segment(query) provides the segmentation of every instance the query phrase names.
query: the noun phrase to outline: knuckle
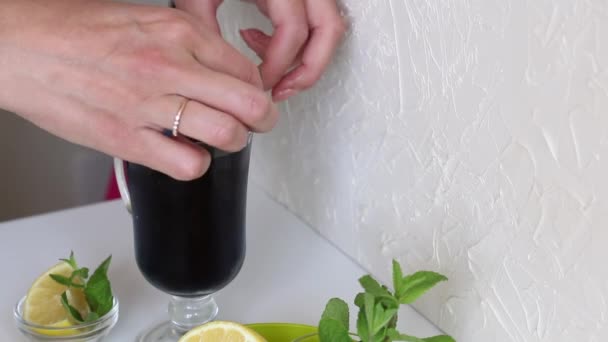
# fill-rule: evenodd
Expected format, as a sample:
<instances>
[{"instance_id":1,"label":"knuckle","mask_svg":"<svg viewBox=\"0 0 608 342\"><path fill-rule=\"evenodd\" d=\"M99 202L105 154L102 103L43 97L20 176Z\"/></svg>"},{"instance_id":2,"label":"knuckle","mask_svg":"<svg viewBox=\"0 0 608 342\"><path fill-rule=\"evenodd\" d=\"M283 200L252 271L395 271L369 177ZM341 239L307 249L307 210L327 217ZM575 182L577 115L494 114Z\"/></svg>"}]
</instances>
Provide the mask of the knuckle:
<instances>
[{"instance_id":1,"label":"knuckle","mask_svg":"<svg viewBox=\"0 0 608 342\"><path fill-rule=\"evenodd\" d=\"M255 86L258 87L262 88L263 84L259 70L253 63L247 63L243 68L242 75L242 79L246 82Z\"/></svg>"},{"instance_id":2,"label":"knuckle","mask_svg":"<svg viewBox=\"0 0 608 342\"><path fill-rule=\"evenodd\" d=\"M218 147L226 149L232 149L236 146L240 147L241 141L245 131L241 124L233 119L228 120L217 128L214 133L214 139Z\"/></svg>"},{"instance_id":3,"label":"knuckle","mask_svg":"<svg viewBox=\"0 0 608 342\"><path fill-rule=\"evenodd\" d=\"M334 25L334 31L338 34L336 35L342 36L347 32L348 28L348 24L345 18L340 16L340 17L337 18Z\"/></svg>"},{"instance_id":4,"label":"knuckle","mask_svg":"<svg viewBox=\"0 0 608 342\"><path fill-rule=\"evenodd\" d=\"M290 27L289 32L289 33L293 40L301 44L302 44L307 41L310 33L307 25L301 24L303 25L295 25Z\"/></svg>"},{"instance_id":5,"label":"knuckle","mask_svg":"<svg viewBox=\"0 0 608 342\"><path fill-rule=\"evenodd\" d=\"M245 96L245 102L247 106L249 116L253 122L259 124L265 121L270 110L271 106L271 101L264 93L260 92L253 92Z\"/></svg>"},{"instance_id":6,"label":"knuckle","mask_svg":"<svg viewBox=\"0 0 608 342\"><path fill-rule=\"evenodd\" d=\"M174 64L163 49L159 47L145 47L133 52L130 65L131 71L137 75L145 77L151 76L155 77L166 72L167 71L175 68Z\"/></svg>"},{"instance_id":7,"label":"knuckle","mask_svg":"<svg viewBox=\"0 0 608 342\"><path fill-rule=\"evenodd\" d=\"M257 86L262 87L262 80L257 66L246 58L233 51L226 49L217 49L218 53L217 60L219 61L235 74L234 76L247 83Z\"/></svg>"},{"instance_id":8,"label":"knuckle","mask_svg":"<svg viewBox=\"0 0 608 342\"><path fill-rule=\"evenodd\" d=\"M166 21L164 31L168 39L180 43L190 43L197 32L195 28L192 24L182 17L178 15L173 15Z\"/></svg>"}]
</instances>

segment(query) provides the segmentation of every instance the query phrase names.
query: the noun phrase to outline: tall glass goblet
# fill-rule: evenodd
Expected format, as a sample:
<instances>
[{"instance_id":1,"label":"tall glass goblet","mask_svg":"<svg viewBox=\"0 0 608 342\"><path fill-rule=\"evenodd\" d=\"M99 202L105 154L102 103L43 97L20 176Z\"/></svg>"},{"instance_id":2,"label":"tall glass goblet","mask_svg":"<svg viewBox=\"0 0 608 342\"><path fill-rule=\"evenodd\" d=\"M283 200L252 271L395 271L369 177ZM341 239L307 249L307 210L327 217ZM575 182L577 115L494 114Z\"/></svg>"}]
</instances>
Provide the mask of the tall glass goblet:
<instances>
[{"instance_id":1,"label":"tall glass goblet","mask_svg":"<svg viewBox=\"0 0 608 342\"><path fill-rule=\"evenodd\" d=\"M166 175L144 166L115 159L114 165L121 195L133 217L135 257L138 267L146 280L158 289L170 295L169 312L169 321L152 327L143 332L138 339L142 342L175 342L186 332L194 327L213 320L219 311L212 295L231 282L239 272L245 257L246 198L251 142L251 136L247 147L239 152L229 153L207 147L212 156L211 166L205 175L193 181L178 181Z\"/></svg>"}]
</instances>

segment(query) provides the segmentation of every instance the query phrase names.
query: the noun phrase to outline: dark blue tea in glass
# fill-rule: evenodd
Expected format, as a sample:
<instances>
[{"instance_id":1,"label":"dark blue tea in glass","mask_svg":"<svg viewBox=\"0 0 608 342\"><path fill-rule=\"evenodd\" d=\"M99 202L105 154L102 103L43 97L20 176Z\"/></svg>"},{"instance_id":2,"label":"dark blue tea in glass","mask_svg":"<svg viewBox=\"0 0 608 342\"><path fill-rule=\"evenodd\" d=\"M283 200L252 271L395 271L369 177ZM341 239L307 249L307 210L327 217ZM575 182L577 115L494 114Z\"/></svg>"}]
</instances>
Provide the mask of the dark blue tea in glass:
<instances>
[{"instance_id":1,"label":"dark blue tea in glass","mask_svg":"<svg viewBox=\"0 0 608 342\"><path fill-rule=\"evenodd\" d=\"M230 153L208 148L213 157L210 168L201 178L191 181L178 181L162 173L134 163L124 163L133 221L136 262L145 279L156 288L172 296L169 310L171 321L154 327L141 335L139 341L174 342L187 330L213 319L219 310L211 295L225 287L238 275L245 258L246 205L248 174L251 143L240 152Z\"/></svg>"}]
</instances>

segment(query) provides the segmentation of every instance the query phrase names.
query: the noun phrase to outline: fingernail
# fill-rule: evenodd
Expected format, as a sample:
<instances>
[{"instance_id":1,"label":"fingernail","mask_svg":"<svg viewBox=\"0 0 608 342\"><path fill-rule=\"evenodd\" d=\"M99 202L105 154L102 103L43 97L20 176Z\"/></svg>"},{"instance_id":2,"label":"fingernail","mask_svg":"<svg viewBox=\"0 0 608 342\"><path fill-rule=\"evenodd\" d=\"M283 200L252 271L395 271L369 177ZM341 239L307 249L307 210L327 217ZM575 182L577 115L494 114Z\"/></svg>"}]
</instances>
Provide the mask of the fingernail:
<instances>
[{"instance_id":1,"label":"fingernail","mask_svg":"<svg viewBox=\"0 0 608 342\"><path fill-rule=\"evenodd\" d=\"M273 96L273 100L276 102L280 102L286 100L286 99L295 95L299 92L298 91L294 89L288 88L276 92Z\"/></svg>"},{"instance_id":2,"label":"fingernail","mask_svg":"<svg viewBox=\"0 0 608 342\"><path fill-rule=\"evenodd\" d=\"M282 82L283 83L279 85L286 88L290 90L294 88L295 88L296 81L299 80L296 78L290 78L292 79L288 79Z\"/></svg>"},{"instance_id":3,"label":"fingernail","mask_svg":"<svg viewBox=\"0 0 608 342\"><path fill-rule=\"evenodd\" d=\"M282 82L281 87L290 88L288 89L299 88L295 85L299 84L304 74L301 70L296 70L293 74L289 75L287 79L286 79Z\"/></svg>"}]
</instances>

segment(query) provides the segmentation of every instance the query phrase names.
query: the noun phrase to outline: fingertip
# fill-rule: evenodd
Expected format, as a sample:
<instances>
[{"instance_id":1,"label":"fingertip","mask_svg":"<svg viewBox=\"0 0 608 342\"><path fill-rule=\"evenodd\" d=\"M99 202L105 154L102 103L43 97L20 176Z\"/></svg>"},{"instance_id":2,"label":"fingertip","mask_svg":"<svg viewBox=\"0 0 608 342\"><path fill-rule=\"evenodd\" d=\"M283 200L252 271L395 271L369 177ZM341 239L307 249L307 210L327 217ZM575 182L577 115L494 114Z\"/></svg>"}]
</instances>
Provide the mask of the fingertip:
<instances>
[{"instance_id":1,"label":"fingertip","mask_svg":"<svg viewBox=\"0 0 608 342\"><path fill-rule=\"evenodd\" d=\"M181 136L175 138L165 136L160 132L147 129L142 130L136 141L130 143L135 144L131 157L127 159L163 173L177 180L184 181L189 181L199 178L206 173L211 163L211 157L208 151L192 142L186 138Z\"/></svg>"},{"instance_id":2,"label":"fingertip","mask_svg":"<svg viewBox=\"0 0 608 342\"><path fill-rule=\"evenodd\" d=\"M256 29L245 29L243 30L239 30L241 37L250 49L252 49L260 59L264 59L267 50L269 45L272 38L261 31Z\"/></svg>"},{"instance_id":3,"label":"fingertip","mask_svg":"<svg viewBox=\"0 0 608 342\"><path fill-rule=\"evenodd\" d=\"M307 77L307 71L305 65L301 65L287 74L277 85L276 83L275 90L279 91L285 89L296 89L303 90L307 88L304 83L309 83L305 82Z\"/></svg>"},{"instance_id":4,"label":"fingertip","mask_svg":"<svg viewBox=\"0 0 608 342\"><path fill-rule=\"evenodd\" d=\"M259 68L263 83L264 87L264 90L268 91L274 88L280 80L280 75L275 71L273 66L265 61L260 64Z\"/></svg>"},{"instance_id":5,"label":"fingertip","mask_svg":"<svg viewBox=\"0 0 608 342\"><path fill-rule=\"evenodd\" d=\"M272 89L281 80L297 60L300 53L304 47L309 33L308 26L295 23L276 26L273 34L268 43L268 47L263 62L260 66L263 81L266 89Z\"/></svg>"},{"instance_id":6,"label":"fingertip","mask_svg":"<svg viewBox=\"0 0 608 342\"><path fill-rule=\"evenodd\" d=\"M203 176L209 169L211 162L211 157L208 151L202 147L197 146L193 146L193 153L188 156L185 155L180 158L174 170L170 170L173 174L169 175L178 180L185 181L189 181L197 179Z\"/></svg>"},{"instance_id":7,"label":"fingertip","mask_svg":"<svg viewBox=\"0 0 608 342\"><path fill-rule=\"evenodd\" d=\"M275 102L281 102L286 100L289 98L298 94L298 91L294 89L286 88L288 89L280 89L276 88L274 89L273 90L273 95L272 93L274 103Z\"/></svg>"},{"instance_id":8,"label":"fingertip","mask_svg":"<svg viewBox=\"0 0 608 342\"><path fill-rule=\"evenodd\" d=\"M240 33L246 35L252 39L255 40L263 42L270 42L271 38L271 36L266 34L261 30L254 28L251 28L247 29L243 29L239 30Z\"/></svg>"},{"instance_id":9,"label":"fingertip","mask_svg":"<svg viewBox=\"0 0 608 342\"><path fill-rule=\"evenodd\" d=\"M269 131L273 129L276 125L278 122L280 116L280 112L277 105L274 101L274 98L271 102L267 122L268 120L268 122L267 130Z\"/></svg>"}]
</instances>

